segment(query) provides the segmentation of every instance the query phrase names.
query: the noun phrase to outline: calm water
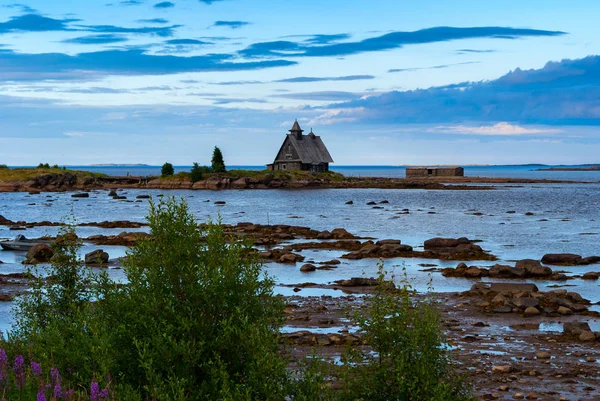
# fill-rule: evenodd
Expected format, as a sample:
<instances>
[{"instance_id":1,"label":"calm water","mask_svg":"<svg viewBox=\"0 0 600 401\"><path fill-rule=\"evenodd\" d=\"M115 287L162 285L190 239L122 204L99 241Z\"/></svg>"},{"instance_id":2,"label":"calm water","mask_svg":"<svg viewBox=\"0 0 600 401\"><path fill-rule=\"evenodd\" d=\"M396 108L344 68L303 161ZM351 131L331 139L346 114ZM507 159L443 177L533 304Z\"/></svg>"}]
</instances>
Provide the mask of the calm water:
<instances>
[{"instance_id":1,"label":"calm water","mask_svg":"<svg viewBox=\"0 0 600 401\"><path fill-rule=\"evenodd\" d=\"M465 166L465 176L476 177L495 177L564 180L595 182L600 182L600 171L537 171L537 169L551 167L543 165L495 165L493 166ZM406 166L341 166L331 165L331 170L342 173L346 176L381 177L405 177ZM124 176L128 174L135 176L153 176L160 175L161 166L68 166L70 168L102 173L109 175ZM231 169L263 170L266 166L227 166ZM174 166L175 173L190 171L191 166Z\"/></svg>"},{"instance_id":2,"label":"calm water","mask_svg":"<svg viewBox=\"0 0 600 401\"><path fill-rule=\"evenodd\" d=\"M321 230L343 227L353 233L366 237L398 239L419 249L426 239L437 236L456 237L464 236L482 240L481 246L508 262L524 258L540 259L547 252L571 252L587 256L600 254L600 184L521 185L520 187L498 186L492 191L442 191L363 189L263 190L191 191L126 190L121 193L133 200L137 194L163 194L185 198L199 221L221 217L225 223L251 222L265 224L285 224L306 226ZM147 201L140 203L112 200L105 191L93 191L88 199L72 199L69 193L44 193L37 195L22 193L0 193L0 215L12 220L37 221L59 221L71 212L79 222L111 220L143 221L147 211ZM278 283L291 284L309 281L320 283L361 275L374 276L378 261L372 260L343 261L338 269L300 274L298 266L267 264L267 271L276 276ZM459 262L441 262L437 260L391 259L386 261L386 266L400 271L404 266L411 281L418 290L426 290L429 276L419 264L430 263L440 266L454 266ZM465 279L447 279L435 273L432 277L435 291L461 291L470 288L472 281ZM1 251L0 274L22 271L23 253ZM16 232L0 225L0 238L13 238L17 232L32 237L57 234L57 227L42 227ZM600 301L597 283L574 280L568 284L576 284L575 290L593 301ZM318 262L340 257L342 253L334 251L305 251L306 259ZM125 230L82 227L77 230L84 237L96 234L116 234ZM9 306L0 303L0 329L9 326ZM563 268L577 274L589 271L600 271L600 265ZM102 247L113 257L124 256L126 249L122 247ZM366 202L388 200L383 209L374 209ZM122 270L110 270L116 278L122 277ZM88 252L98 247L87 244L82 252ZM226 206L215 206L214 201L226 201ZM291 289L279 286L279 292L288 293ZM483 266L494 264L487 262L469 262ZM318 290L333 295L340 295L336 291ZM409 214L397 214L404 208L409 209ZM555 283L537 282L540 287ZM344 205L347 200L354 200L354 205ZM308 288L297 294L310 294ZM476 217L475 212L484 214Z\"/></svg>"}]
</instances>

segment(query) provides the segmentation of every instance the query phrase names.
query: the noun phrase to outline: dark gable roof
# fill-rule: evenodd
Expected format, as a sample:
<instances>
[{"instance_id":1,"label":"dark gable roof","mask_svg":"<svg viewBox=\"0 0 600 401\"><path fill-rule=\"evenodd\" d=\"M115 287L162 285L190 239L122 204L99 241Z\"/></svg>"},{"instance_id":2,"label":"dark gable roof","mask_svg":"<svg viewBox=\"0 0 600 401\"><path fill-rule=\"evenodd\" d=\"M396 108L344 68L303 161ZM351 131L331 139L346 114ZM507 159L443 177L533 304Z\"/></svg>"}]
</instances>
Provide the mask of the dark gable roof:
<instances>
[{"instance_id":1,"label":"dark gable roof","mask_svg":"<svg viewBox=\"0 0 600 401\"><path fill-rule=\"evenodd\" d=\"M326 147L320 137L313 134L311 135L302 135L302 139L300 141L295 134L287 134L287 137L296 150L302 163L309 164L332 163L334 162Z\"/></svg>"}]
</instances>

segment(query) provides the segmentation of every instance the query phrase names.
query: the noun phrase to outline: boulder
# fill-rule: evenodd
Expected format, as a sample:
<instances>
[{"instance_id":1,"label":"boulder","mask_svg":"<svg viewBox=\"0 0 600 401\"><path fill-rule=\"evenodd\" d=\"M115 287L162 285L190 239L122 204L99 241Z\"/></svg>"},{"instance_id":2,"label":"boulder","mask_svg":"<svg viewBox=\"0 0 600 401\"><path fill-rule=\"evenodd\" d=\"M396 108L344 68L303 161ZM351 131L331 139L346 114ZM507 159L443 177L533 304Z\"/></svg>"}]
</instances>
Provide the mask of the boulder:
<instances>
[{"instance_id":1,"label":"boulder","mask_svg":"<svg viewBox=\"0 0 600 401\"><path fill-rule=\"evenodd\" d=\"M566 334L571 334L578 335L585 331L591 331L589 324L586 322L565 322L563 325L563 332Z\"/></svg>"},{"instance_id":2,"label":"boulder","mask_svg":"<svg viewBox=\"0 0 600 401\"><path fill-rule=\"evenodd\" d=\"M425 249L439 248L443 248L456 247L462 243L458 239L448 238L443 238L435 237L437 238L432 238L425 241L424 244Z\"/></svg>"},{"instance_id":3,"label":"boulder","mask_svg":"<svg viewBox=\"0 0 600 401\"><path fill-rule=\"evenodd\" d=\"M557 312L562 315L570 315L573 313L572 310L567 307L563 306L559 306Z\"/></svg>"},{"instance_id":4,"label":"boulder","mask_svg":"<svg viewBox=\"0 0 600 401\"><path fill-rule=\"evenodd\" d=\"M150 195L138 195L137 194L136 199L150 199Z\"/></svg>"},{"instance_id":5,"label":"boulder","mask_svg":"<svg viewBox=\"0 0 600 401\"><path fill-rule=\"evenodd\" d=\"M582 279L587 280L597 280L599 277L600 279L600 273L598 272L586 272L582 277Z\"/></svg>"},{"instance_id":6,"label":"boulder","mask_svg":"<svg viewBox=\"0 0 600 401\"><path fill-rule=\"evenodd\" d=\"M535 316L540 314L540 312L536 307L530 306L525 309L524 314L526 316Z\"/></svg>"},{"instance_id":7,"label":"boulder","mask_svg":"<svg viewBox=\"0 0 600 401\"><path fill-rule=\"evenodd\" d=\"M582 259L581 255L565 253L561 253L559 254L547 254L542 257L542 263L553 265L571 266L579 264Z\"/></svg>"},{"instance_id":8,"label":"boulder","mask_svg":"<svg viewBox=\"0 0 600 401\"><path fill-rule=\"evenodd\" d=\"M379 284L378 280L374 278L354 277L346 280L340 280L336 281L336 284L346 287L350 287L371 286L375 286Z\"/></svg>"},{"instance_id":9,"label":"boulder","mask_svg":"<svg viewBox=\"0 0 600 401\"><path fill-rule=\"evenodd\" d=\"M495 373L503 373L505 374L510 373L514 370L513 369L511 365L497 365L492 367L492 372Z\"/></svg>"},{"instance_id":10,"label":"boulder","mask_svg":"<svg viewBox=\"0 0 600 401\"><path fill-rule=\"evenodd\" d=\"M401 240L393 239L384 239L376 242L376 245L382 246L383 245L399 245L401 244Z\"/></svg>"},{"instance_id":11,"label":"boulder","mask_svg":"<svg viewBox=\"0 0 600 401\"><path fill-rule=\"evenodd\" d=\"M332 239L333 237L332 233L326 230L325 231L319 232L318 236L317 234L317 239L321 239L326 240Z\"/></svg>"},{"instance_id":12,"label":"boulder","mask_svg":"<svg viewBox=\"0 0 600 401\"><path fill-rule=\"evenodd\" d=\"M111 190L108 194L108 196L113 197L114 197L118 196L117 192L115 190Z\"/></svg>"},{"instance_id":13,"label":"boulder","mask_svg":"<svg viewBox=\"0 0 600 401\"><path fill-rule=\"evenodd\" d=\"M514 269L524 269L526 277L547 277L552 275L552 269L546 266L543 266L538 260L530 259L524 259L517 262Z\"/></svg>"},{"instance_id":14,"label":"boulder","mask_svg":"<svg viewBox=\"0 0 600 401\"><path fill-rule=\"evenodd\" d=\"M311 272L316 270L316 266L312 264L305 264L301 266L300 269L301 272Z\"/></svg>"},{"instance_id":15,"label":"boulder","mask_svg":"<svg viewBox=\"0 0 600 401\"><path fill-rule=\"evenodd\" d=\"M295 263L304 260L303 256L292 253L287 253L282 255L281 255L279 259L278 260L279 263Z\"/></svg>"},{"instance_id":16,"label":"boulder","mask_svg":"<svg viewBox=\"0 0 600 401\"><path fill-rule=\"evenodd\" d=\"M537 292L539 291L538 287L534 284L528 283L490 283L489 290L496 292L504 292L502 291L517 292L523 291L530 292Z\"/></svg>"},{"instance_id":17,"label":"boulder","mask_svg":"<svg viewBox=\"0 0 600 401\"><path fill-rule=\"evenodd\" d=\"M578 264L581 265L597 264L600 263L600 256L590 256L581 259Z\"/></svg>"},{"instance_id":18,"label":"boulder","mask_svg":"<svg viewBox=\"0 0 600 401\"><path fill-rule=\"evenodd\" d=\"M30 263L44 263L49 262L54 254L53 249L49 245L45 244L37 244L31 248L28 252L26 256L26 260Z\"/></svg>"},{"instance_id":19,"label":"boulder","mask_svg":"<svg viewBox=\"0 0 600 401\"><path fill-rule=\"evenodd\" d=\"M331 233L334 239L352 239L355 237L351 234L346 230L342 228L335 228Z\"/></svg>"},{"instance_id":20,"label":"boulder","mask_svg":"<svg viewBox=\"0 0 600 401\"><path fill-rule=\"evenodd\" d=\"M84 260L85 260L85 264L92 265L100 265L105 264L108 262L109 258L109 254L101 249L100 249L92 251L86 254Z\"/></svg>"},{"instance_id":21,"label":"boulder","mask_svg":"<svg viewBox=\"0 0 600 401\"><path fill-rule=\"evenodd\" d=\"M412 247L408 245L400 244L387 244L380 246L378 253L382 256L392 256L398 253L403 252L408 252L412 251Z\"/></svg>"},{"instance_id":22,"label":"boulder","mask_svg":"<svg viewBox=\"0 0 600 401\"><path fill-rule=\"evenodd\" d=\"M71 195L72 198L89 198L89 193L76 193Z\"/></svg>"},{"instance_id":23,"label":"boulder","mask_svg":"<svg viewBox=\"0 0 600 401\"><path fill-rule=\"evenodd\" d=\"M351 205L354 203L352 202L354 201L350 200L344 203L347 205Z\"/></svg>"},{"instance_id":24,"label":"boulder","mask_svg":"<svg viewBox=\"0 0 600 401\"><path fill-rule=\"evenodd\" d=\"M589 331L583 331L579 336L579 340L585 342L595 341L596 338L593 332Z\"/></svg>"},{"instance_id":25,"label":"boulder","mask_svg":"<svg viewBox=\"0 0 600 401\"><path fill-rule=\"evenodd\" d=\"M471 278L478 278L482 276L484 271L474 266L465 270L464 275L464 277Z\"/></svg>"},{"instance_id":26,"label":"boulder","mask_svg":"<svg viewBox=\"0 0 600 401\"><path fill-rule=\"evenodd\" d=\"M540 303L539 299L532 297L521 297L519 298L513 299L513 301L514 305L522 309L525 309L529 307L537 307Z\"/></svg>"},{"instance_id":27,"label":"boulder","mask_svg":"<svg viewBox=\"0 0 600 401\"><path fill-rule=\"evenodd\" d=\"M363 255L369 255L376 254L380 249L380 247L372 243L366 243L358 252Z\"/></svg>"},{"instance_id":28,"label":"boulder","mask_svg":"<svg viewBox=\"0 0 600 401\"><path fill-rule=\"evenodd\" d=\"M507 265L496 264L489 268L489 273L490 277L523 277L525 273L525 269L518 270L511 266Z\"/></svg>"}]
</instances>

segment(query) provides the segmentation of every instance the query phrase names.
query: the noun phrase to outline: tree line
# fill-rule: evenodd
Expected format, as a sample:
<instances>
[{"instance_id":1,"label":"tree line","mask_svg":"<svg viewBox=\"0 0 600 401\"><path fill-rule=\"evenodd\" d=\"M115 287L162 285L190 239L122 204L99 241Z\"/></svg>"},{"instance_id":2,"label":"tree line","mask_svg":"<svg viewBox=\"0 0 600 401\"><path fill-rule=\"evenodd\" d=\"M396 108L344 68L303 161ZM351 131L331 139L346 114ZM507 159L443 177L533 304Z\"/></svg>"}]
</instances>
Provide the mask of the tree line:
<instances>
[{"instance_id":1,"label":"tree line","mask_svg":"<svg viewBox=\"0 0 600 401\"><path fill-rule=\"evenodd\" d=\"M215 146L212 157L211 162L211 166L200 166L198 162L194 162L191 170L190 171L190 181L195 182L203 179L203 175L207 173L221 173L226 172L226 168L222 152L217 146ZM168 177L174 175L174 168L172 164L167 162L161 167L161 177Z\"/></svg>"}]
</instances>

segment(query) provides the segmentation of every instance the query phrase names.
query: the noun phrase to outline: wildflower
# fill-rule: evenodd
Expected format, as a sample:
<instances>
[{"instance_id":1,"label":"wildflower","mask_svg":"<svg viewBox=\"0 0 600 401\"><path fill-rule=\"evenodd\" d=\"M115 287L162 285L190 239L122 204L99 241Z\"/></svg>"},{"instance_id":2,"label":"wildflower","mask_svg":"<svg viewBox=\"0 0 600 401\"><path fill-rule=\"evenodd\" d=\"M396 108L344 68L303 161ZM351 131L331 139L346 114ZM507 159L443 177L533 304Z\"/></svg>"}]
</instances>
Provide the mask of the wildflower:
<instances>
[{"instance_id":1,"label":"wildflower","mask_svg":"<svg viewBox=\"0 0 600 401\"><path fill-rule=\"evenodd\" d=\"M55 398L63 398L64 395L60 383L59 383L54 386L54 388L53 393Z\"/></svg>"},{"instance_id":2,"label":"wildflower","mask_svg":"<svg viewBox=\"0 0 600 401\"><path fill-rule=\"evenodd\" d=\"M90 401L100 401L100 392L99 385L97 382L93 382L91 383L90 396Z\"/></svg>"},{"instance_id":3,"label":"wildflower","mask_svg":"<svg viewBox=\"0 0 600 401\"><path fill-rule=\"evenodd\" d=\"M13 369L15 373L15 383L18 389L20 389L24 387L25 383L25 375L23 367L24 363L24 359L22 355L18 355L14 360Z\"/></svg>"},{"instance_id":4,"label":"wildflower","mask_svg":"<svg viewBox=\"0 0 600 401\"><path fill-rule=\"evenodd\" d=\"M0 348L0 366L6 366L7 362L8 362L8 358L5 351L3 351L5 350Z\"/></svg>"},{"instance_id":5,"label":"wildflower","mask_svg":"<svg viewBox=\"0 0 600 401\"><path fill-rule=\"evenodd\" d=\"M37 378L41 376L42 374L42 369L39 363L35 362L36 361L31 361L31 368L33 376Z\"/></svg>"},{"instance_id":6,"label":"wildflower","mask_svg":"<svg viewBox=\"0 0 600 401\"><path fill-rule=\"evenodd\" d=\"M52 368L51 371L52 383L55 387L58 383L59 386L61 383L61 377L59 372L57 368Z\"/></svg>"},{"instance_id":7,"label":"wildflower","mask_svg":"<svg viewBox=\"0 0 600 401\"><path fill-rule=\"evenodd\" d=\"M100 393L99 395L101 399L108 399L109 395L108 389L104 388Z\"/></svg>"},{"instance_id":8,"label":"wildflower","mask_svg":"<svg viewBox=\"0 0 600 401\"><path fill-rule=\"evenodd\" d=\"M40 390L37 394L37 401L46 401L46 399L45 394L43 390Z\"/></svg>"},{"instance_id":9,"label":"wildflower","mask_svg":"<svg viewBox=\"0 0 600 401\"><path fill-rule=\"evenodd\" d=\"M5 350L0 348L0 385L4 386L4 385L7 380L8 372L7 374L8 366L8 358L5 351L3 351Z\"/></svg>"},{"instance_id":10,"label":"wildflower","mask_svg":"<svg viewBox=\"0 0 600 401\"><path fill-rule=\"evenodd\" d=\"M74 389L70 389L64 392L64 399L67 400L71 400L71 399L74 395Z\"/></svg>"}]
</instances>

